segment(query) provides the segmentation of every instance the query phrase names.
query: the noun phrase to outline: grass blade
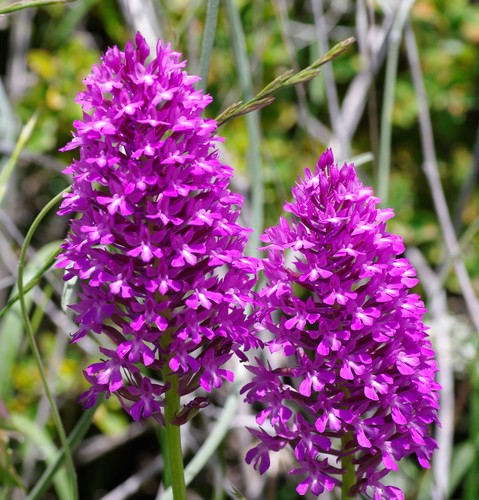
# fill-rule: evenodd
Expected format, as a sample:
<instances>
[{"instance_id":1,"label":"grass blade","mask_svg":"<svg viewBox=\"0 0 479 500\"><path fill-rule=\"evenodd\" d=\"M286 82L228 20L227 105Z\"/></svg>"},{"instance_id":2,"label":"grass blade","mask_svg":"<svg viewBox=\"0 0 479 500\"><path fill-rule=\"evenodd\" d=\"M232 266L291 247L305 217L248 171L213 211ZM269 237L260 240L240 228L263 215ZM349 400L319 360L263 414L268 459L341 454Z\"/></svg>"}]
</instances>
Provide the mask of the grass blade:
<instances>
[{"instance_id":1,"label":"grass blade","mask_svg":"<svg viewBox=\"0 0 479 500\"><path fill-rule=\"evenodd\" d=\"M204 89L207 87L210 64L216 29L219 6L219 0L208 0L205 27L202 44L202 47L200 61L200 69L199 74L201 78L199 85Z\"/></svg>"},{"instance_id":2,"label":"grass blade","mask_svg":"<svg viewBox=\"0 0 479 500\"><path fill-rule=\"evenodd\" d=\"M65 459L65 450L63 448L49 464L48 467L29 494L27 495L26 500L41 500L48 489L56 473L64 461ZM90 427L94 415L97 408L104 401L104 395L100 395L94 407L90 408L83 413L80 419L71 433L68 438L68 443L71 450L74 451L81 442Z\"/></svg>"},{"instance_id":3,"label":"grass blade","mask_svg":"<svg viewBox=\"0 0 479 500\"><path fill-rule=\"evenodd\" d=\"M47 463L52 463L58 451L47 431L42 427L38 426L35 422L23 415L12 413L9 419L15 429L36 445L39 448ZM60 500L67 500L71 499L68 477L64 466L54 478L54 484L57 495Z\"/></svg>"},{"instance_id":4,"label":"grass blade","mask_svg":"<svg viewBox=\"0 0 479 500\"><path fill-rule=\"evenodd\" d=\"M0 7L0 15L9 14L23 9L41 7L56 4L66 4L72 2L76 0L29 0L31 1L17 2L4 7Z\"/></svg>"}]
</instances>

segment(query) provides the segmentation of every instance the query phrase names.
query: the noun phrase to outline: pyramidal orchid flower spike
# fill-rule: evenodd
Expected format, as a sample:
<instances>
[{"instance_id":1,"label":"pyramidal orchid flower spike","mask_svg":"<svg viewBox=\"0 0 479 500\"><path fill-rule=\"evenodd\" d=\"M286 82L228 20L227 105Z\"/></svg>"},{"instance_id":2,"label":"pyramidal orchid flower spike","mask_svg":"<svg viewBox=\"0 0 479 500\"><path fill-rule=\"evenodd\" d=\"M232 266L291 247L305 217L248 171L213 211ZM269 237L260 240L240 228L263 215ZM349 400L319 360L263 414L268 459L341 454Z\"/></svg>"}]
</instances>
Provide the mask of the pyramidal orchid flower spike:
<instances>
[{"instance_id":1,"label":"pyramidal orchid flower spike","mask_svg":"<svg viewBox=\"0 0 479 500\"><path fill-rule=\"evenodd\" d=\"M339 170L329 149L321 157L314 172L308 170L293 190L293 202L285 204L285 210L291 213L291 221L282 218L277 226L267 230L261 239L266 243L267 257L262 261L267 284L259 293L261 322L271 337L267 344L272 354L269 362L258 361L249 368L254 377L242 390L249 404L261 403L266 408L256 415L260 430L250 430L260 443L247 454L247 461L264 474L270 463L270 453L291 446L299 466L289 472L301 477L297 492L303 496L309 489L315 496L342 484L343 496L356 498L360 493L376 500L404 498L401 489L383 484L382 480L404 456L415 454L422 467L428 468L432 452L437 447L427 427L437 419L439 385L435 383L436 363L422 318L426 310L418 295L409 292L416 284L415 271L407 259L398 257L404 250L403 239L386 231L386 221L394 216L391 209L377 209L378 201L371 188L363 186L357 176L353 165L345 165ZM348 485L347 473L352 471L355 477Z\"/></svg>"},{"instance_id":2,"label":"pyramidal orchid flower spike","mask_svg":"<svg viewBox=\"0 0 479 500\"><path fill-rule=\"evenodd\" d=\"M200 116L212 99L192 86L200 78L186 74L179 54L160 42L150 63L145 62L150 51L144 39L138 33L135 47L130 41L123 52L116 47L110 48L85 80L86 88L77 98L83 109L83 119L74 123L76 130L73 139L63 150L79 148L81 156L64 171L74 178L71 193L65 196L59 214L67 216L76 213L57 265L65 269L65 279L78 278L80 285L79 301L72 306L79 328L73 336L73 342L80 341L90 330L101 337L100 358L83 372L92 387L80 397L86 408L92 407L100 393L115 394L128 413L136 420L152 417L164 423L165 395L170 386L169 377L175 375L179 396L187 396L200 387L207 393L233 378L233 373L222 367L235 353L244 359L243 351L259 345L251 327L254 319L246 316L245 309L251 302L251 289L255 281L257 262L243 254L249 232L237 223L242 198L227 188L233 170L218 159L216 122ZM182 411L176 413L177 423L182 423L207 403L205 397L188 397Z\"/></svg>"}]
</instances>

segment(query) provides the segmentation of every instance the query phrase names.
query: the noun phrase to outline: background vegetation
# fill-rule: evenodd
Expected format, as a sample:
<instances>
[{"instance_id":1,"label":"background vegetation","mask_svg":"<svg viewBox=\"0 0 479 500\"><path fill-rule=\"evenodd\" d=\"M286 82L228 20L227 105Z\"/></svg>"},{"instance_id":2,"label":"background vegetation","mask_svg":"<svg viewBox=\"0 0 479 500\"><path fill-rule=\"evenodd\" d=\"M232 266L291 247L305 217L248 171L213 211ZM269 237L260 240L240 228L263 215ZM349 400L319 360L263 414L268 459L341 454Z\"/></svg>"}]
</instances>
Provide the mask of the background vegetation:
<instances>
[{"instance_id":1,"label":"background vegetation","mask_svg":"<svg viewBox=\"0 0 479 500\"><path fill-rule=\"evenodd\" d=\"M353 35L358 40L351 51L328 66L311 83L281 91L273 104L253 115L232 120L219 130L226 140L222 152L225 161L235 167L234 189L248 197L243 223L256 228L256 238L263 227L274 224L296 179L306 167L312 168L325 147L332 146L339 161L356 161L365 183L373 185L386 206L392 206L397 214L389 229L405 237L409 257L417 268L429 312L428 321L440 368L442 428L436 434L440 447L430 471L420 470L413 461L403 463L394 479L411 499L479 498L479 375L478 370L479 294L479 190L477 184L479 165L478 91L479 69L479 6L476 1L418 0L253 0L194 1L182 0L78 0L73 3L21 10L0 19L0 307L14 295L19 251L28 228L43 206L69 182L60 172L72 157L57 152L69 139L73 120L81 116L75 97L91 67L107 47L115 43L122 47L139 29L154 47L157 37L167 40L189 60L188 72L201 74L200 59L207 15L220 3L211 62L205 87L215 100L206 112L213 117L235 101L249 98L285 70L304 68L339 41ZM0 313L0 491L4 498L24 498L60 448L43 389L16 304ZM74 453L82 499L160 498L162 491L161 438L153 426L132 424L113 398L97 409L88 433ZM98 353L94 340L72 346L67 335L75 329L61 310L62 276L50 269L28 297L32 323L67 432L71 431L83 412L76 399L86 386L80 371ZM189 498L229 498L236 488L248 499L296 499L295 490L287 476L289 456L280 457L264 479L242 462L250 437L241 429L255 421L236 396L234 412L220 446L190 485ZM51 212L33 238L25 282L34 275L56 248L66 233L67 222ZM187 459L194 456L207 436L213 433L227 395L226 390L204 414L183 430ZM69 499L66 472L61 468L52 486L41 498ZM0 0L0 9L12 3Z\"/></svg>"}]
</instances>

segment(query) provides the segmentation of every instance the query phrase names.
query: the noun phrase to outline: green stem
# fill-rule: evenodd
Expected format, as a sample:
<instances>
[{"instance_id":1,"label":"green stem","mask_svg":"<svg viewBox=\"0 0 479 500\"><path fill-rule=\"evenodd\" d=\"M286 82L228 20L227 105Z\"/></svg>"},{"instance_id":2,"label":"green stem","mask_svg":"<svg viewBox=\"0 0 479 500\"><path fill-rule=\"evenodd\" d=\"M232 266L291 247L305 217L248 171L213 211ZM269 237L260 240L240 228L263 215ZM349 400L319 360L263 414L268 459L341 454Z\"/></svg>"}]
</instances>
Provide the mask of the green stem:
<instances>
[{"instance_id":1,"label":"green stem","mask_svg":"<svg viewBox=\"0 0 479 500\"><path fill-rule=\"evenodd\" d=\"M345 500L350 499L354 497L348 495L348 492L353 485L356 481L355 470L353 461L354 459L354 454L347 455L343 455L341 459L341 467L346 470L342 478L341 500ZM348 434L343 435L341 439L342 446L341 447L344 453L346 445L350 441L352 437L350 433L346 433Z\"/></svg>"},{"instance_id":2,"label":"green stem","mask_svg":"<svg viewBox=\"0 0 479 500\"><path fill-rule=\"evenodd\" d=\"M62 198L64 194L70 190L70 187L64 190L53 198L41 211L32 224L27 233L20 254L18 268L18 280L17 285L21 311L30 347L35 361L44 387L45 393L50 404L52 415L60 440L62 447L65 452L65 457L67 469L70 477L72 493L72 500L78 500L78 485L71 451L56 403L47 381L47 378L39 350L34 337L34 332L28 314L25 298L25 290L23 281L26 253L31 240L43 219L47 214Z\"/></svg>"},{"instance_id":3,"label":"green stem","mask_svg":"<svg viewBox=\"0 0 479 500\"><path fill-rule=\"evenodd\" d=\"M186 485L190 484L193 479L197 476L220 445L231 427L231 423L234 416L237 411L240 400L239 388L243 384L237 379L231 393L228 397L219 418L208 437L204 442L201 447L189 463L185 470L185 481ZM161 497L161 500L173 500L171 488L168 488Z\"/></svg>"},{"instance_id":4,"label":"green stem","mask_svg":"<svg viewBox=\"0 0 479 500\"><path fill-rule=\"evenodd\" d=\"M178 376L170 373L170 369L167 365L164 371L164 378L165 382L169 382L170 386L166 394L166 399L165 418L166 424L165 428L169 471L174 500L186 500L186 490L183 459L181 443L181 437L180 426L172 424L173 419L180 408L180 396L178 392Z\"/></svg>"}]
</instances>

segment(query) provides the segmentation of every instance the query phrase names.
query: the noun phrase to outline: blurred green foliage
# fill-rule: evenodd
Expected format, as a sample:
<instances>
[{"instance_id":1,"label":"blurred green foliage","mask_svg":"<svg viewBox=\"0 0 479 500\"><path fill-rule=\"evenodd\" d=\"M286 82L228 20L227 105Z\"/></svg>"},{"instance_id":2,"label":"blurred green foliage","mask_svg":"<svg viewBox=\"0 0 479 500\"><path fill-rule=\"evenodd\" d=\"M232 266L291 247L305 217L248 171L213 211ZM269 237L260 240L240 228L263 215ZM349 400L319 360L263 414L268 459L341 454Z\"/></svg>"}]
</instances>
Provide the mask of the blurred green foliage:
<instances>
[{"instance_id":1,"label":"blurred green foliage","mask_svg":"<svg viewBox=\"0 0 479 500\"><path fill-rule=\"evenodd\" d=\"M18 104L18 112L22 122L26 121L35 109L41 109L40 117L29 146L32 151L43 153L53 151L60 145L70 140L73 121L81 118L81 112L74 99L82 87L83 78L88 74L92 65L99 60L99 51L95 48L85 47L85 42L80 33L67 40L54 52L41 48L34 48L29 51L27 58L28 67L35 82L29 89L27 93Z\"/></svg>"}]
</instances>

